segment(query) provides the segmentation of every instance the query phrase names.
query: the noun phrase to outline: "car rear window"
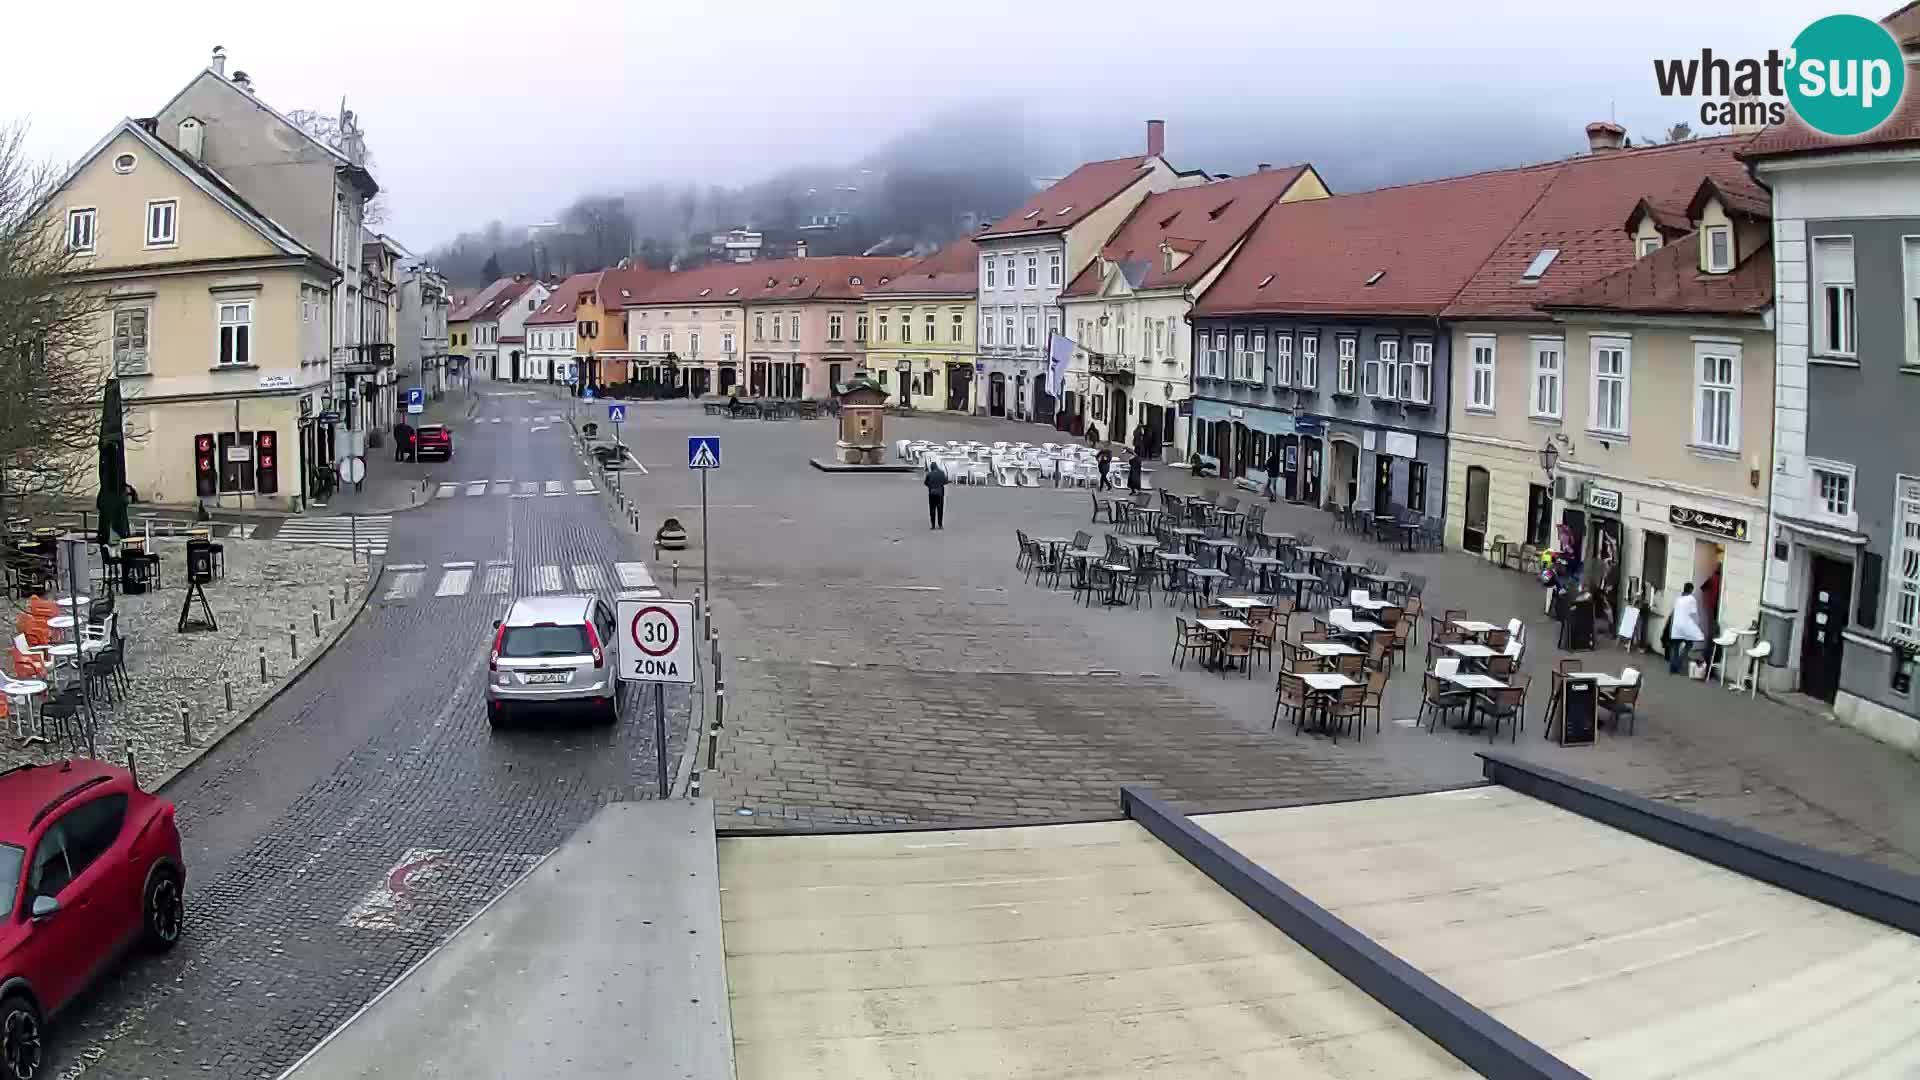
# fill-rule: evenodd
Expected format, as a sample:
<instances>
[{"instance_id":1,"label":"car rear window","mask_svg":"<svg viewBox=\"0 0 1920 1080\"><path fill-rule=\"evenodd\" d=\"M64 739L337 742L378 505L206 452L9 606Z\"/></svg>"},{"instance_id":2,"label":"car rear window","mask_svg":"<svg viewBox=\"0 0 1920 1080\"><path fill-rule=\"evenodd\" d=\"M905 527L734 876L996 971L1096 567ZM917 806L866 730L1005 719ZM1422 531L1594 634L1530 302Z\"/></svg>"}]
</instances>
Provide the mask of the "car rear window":
<instances>
[{"instance_id":1,"label":"car rear window","mask_svg":"<svg viewBox=\"0 0 1920 1080\"><path fill-rule=\"evenodd\" d=\"M507 627L500 642L500 656L507 658L569 657L586 655L590 652L585 626L536 625L530 626Z\"/></svg>"},{"instance_id":2,"label":"car rear window","mask_svg":"<svg viewBox=\"0 0 1920 1080\"><path fill-rule=\"evenodd\" d=\"M438 425L427 425L417 429L420 435L429 437L440 436L446 434L446 429Z\"/></svg>"}]
</instances>

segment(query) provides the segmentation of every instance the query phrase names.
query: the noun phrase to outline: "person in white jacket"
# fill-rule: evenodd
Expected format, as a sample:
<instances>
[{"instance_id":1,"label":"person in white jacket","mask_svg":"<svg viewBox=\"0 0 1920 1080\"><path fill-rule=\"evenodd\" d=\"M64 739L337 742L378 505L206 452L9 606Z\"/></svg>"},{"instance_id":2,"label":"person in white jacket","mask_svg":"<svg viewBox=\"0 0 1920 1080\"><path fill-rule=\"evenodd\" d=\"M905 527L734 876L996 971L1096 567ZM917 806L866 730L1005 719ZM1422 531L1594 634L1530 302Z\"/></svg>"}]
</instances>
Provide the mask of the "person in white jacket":
<instances>
[{"instance_id":1,"label":"person in white jacket","mask_svg":"<svg viewBox=\"0 0 1920 1080\"><path fill-rule=\"evenodd\" d=\"M1705 641L1705 637L1700 621L1699 602L1692 583L1686 583L1681 596L1675 602L1668 629L1669 646L1668 657L1670 671L1674 674L1687 674L1693 643Z\"/></svg>"}]
</instances>

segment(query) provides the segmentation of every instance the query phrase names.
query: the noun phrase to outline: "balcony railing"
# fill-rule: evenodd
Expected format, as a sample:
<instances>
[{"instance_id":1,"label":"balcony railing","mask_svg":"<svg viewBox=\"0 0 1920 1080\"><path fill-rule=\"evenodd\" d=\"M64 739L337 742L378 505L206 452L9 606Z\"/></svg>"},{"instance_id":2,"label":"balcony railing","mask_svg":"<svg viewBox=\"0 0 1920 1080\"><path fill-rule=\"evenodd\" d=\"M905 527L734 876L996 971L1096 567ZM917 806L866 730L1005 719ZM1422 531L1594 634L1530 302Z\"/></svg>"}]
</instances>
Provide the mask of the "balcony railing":
<instances>
[{"instance_id":1,"label":"balcony railing","mask_svg":"<svg viewBox=\"0 0 1920 1080\"><path fill-rule=\"evenodd\" d=\"M392 366L395 360L394 344L383 342L343 346L344 358L335 363L337 368L346 372L368 373Z\"/></svg>"}]
</instances>

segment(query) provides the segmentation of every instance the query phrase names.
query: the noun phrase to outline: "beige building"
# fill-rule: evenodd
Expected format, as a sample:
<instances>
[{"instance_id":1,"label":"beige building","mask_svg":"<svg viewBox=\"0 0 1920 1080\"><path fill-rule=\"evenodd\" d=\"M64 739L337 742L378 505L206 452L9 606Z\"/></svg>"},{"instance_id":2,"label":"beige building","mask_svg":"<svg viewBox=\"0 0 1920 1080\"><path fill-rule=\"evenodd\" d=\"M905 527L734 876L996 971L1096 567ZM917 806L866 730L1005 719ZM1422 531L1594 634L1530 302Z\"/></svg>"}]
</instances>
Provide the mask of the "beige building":
<instances>
[{"instance_id":1,"label":"beige building","mask_svg":"<svg viewBox=\"0 0 1920 1080\"><path fill-rule=\"evenodd\" d=\"M743 384L745 291L765 278L765 265L722 262L684 272L660 275L635 295L621 301L626 340L643 384L684 386L690 396L723 392L735 384Z\"/></svg>"},{"instance_id":2,"label":"beige building","mask_svg":"<svg viewBox=\"0 0 1920 1080\"><path fill-rule=\"evenodd\" d=\"M877 383L892 394L894 402L921 410L971 413L975 406L978 252L972 241L959 240L910 266L884 285L867 285L865 309L854 327L856 338L865 337L867 362Z\"/></svg>"},{"instance_id":3,"label":"beige building","mask_svg":"<svg viewBox=\"0 0 1920 1080\"><path fill-rule=\"evenodd\" d=\"M125 120L88 152L50 197L43 211L82 260L75 282L105 297L93 362L113 366L128 405L128 480L143 501L283 508L297 506L304 472L314 464L297 444L296 433L315 390L327 386L329 357L329 297L340 280L340 270L243 199L221 175L156 136L148 121Z\"/></svg>"},{"instance_id":4,"label":"beige building","mask_svg":"<svg viewBox=\"0 0 1920 1080\"><path fill-rule=\"evenodd\" d=\"M867 342L862 331L868 289L884 286L914 262L910 258L845 256L743 264L757 273L741 292L747 304L743 395L818 400L833 396L834 388L868 365Z\"/></svg>"}]
</instances>

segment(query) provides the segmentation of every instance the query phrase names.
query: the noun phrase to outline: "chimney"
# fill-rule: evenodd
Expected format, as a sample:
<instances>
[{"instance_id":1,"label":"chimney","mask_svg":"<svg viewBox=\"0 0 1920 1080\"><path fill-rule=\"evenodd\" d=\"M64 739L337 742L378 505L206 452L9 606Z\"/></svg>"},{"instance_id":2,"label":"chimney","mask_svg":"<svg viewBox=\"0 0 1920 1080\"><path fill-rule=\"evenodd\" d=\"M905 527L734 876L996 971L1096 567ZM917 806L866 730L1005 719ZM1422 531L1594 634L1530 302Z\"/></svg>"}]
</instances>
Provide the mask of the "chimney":
<instances>
[{"instance_id":1,"label":"chimney","mask_svg":"<svg viewBox=\"0 0 1920 1080\"><path fill-rule=\"evenodd\" d=\"M1270 171L1272 168L1272 164L1263 162L1256 165L1257 172L1264 173Z\"/></svg>"},{"instance_id":2,"label":"chimney","mask_svg":"<svg viewBox=\"0 0 1920 1080\"><path fill-rule=\"evenodd\" d=\"M189 117L182 120L178 125L176 146L185 155L197 162L204 162L204 127L197 118Z\"/></svg>"},{"instance_id":3,"label":"chimney","mask_svg":"<svg viewBox=\"0 0 1920 1080\"><path fill-rule=\"evenodd\" d=\"M236 71L230 81L245 93L252 94L252 81L249 75L243 71Z\"/></svg>"},{"instance_id":4,"label":"chimney","mask_svg":"<svg viewBox=\"0 0 1920 1080\"><path fill-rule=\"evenodd\" d=\"M224 77L226 66L226 54L224 47L216 45L212 51L210 70L218 76Z\"/></svg>"},{"instance_id":5,"label":"chimney","mask_svg":"<svg viewBox=\"0 0 1920 1080\"><path fill-rule=\"evenodd\" d=\"M1587 125L1585 129L1588 137L1591 151L1596 153L1621 149L1624 144L1626 133L1625 128L1610 121L1597 121Z\"/></svg>"},{"instance_id":6,"label":"chimney","mask_svg":"<svg viewBox=\"0 0 1920 1080\"><path fill-rule=\"evenodd\" d=\"M1148 120L1147 125L1147 156L1159 157L1164 155L1164 146L1165 124L1164 120Z\"/></svg>"}]
</instances>

